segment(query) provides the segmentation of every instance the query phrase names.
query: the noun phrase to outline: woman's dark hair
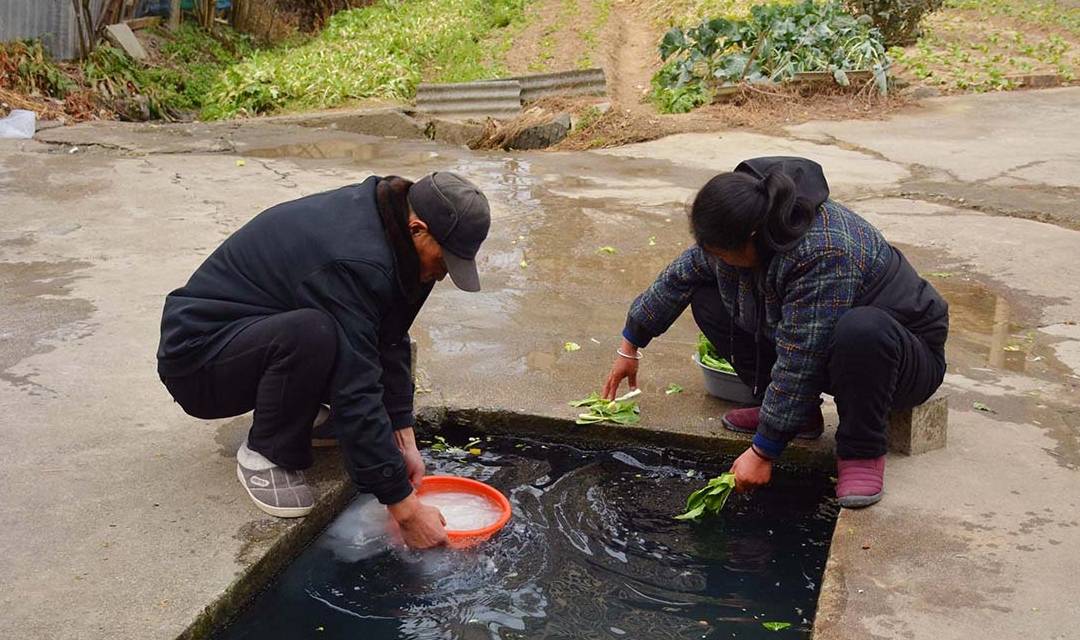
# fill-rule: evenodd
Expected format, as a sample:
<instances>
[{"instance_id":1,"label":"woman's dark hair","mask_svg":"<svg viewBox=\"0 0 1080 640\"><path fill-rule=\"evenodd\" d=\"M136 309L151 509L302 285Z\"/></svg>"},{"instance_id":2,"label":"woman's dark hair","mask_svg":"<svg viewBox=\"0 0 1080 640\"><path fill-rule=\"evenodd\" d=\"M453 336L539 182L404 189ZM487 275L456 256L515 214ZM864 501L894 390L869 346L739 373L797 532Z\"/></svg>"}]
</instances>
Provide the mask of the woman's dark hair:
<instances>
[{"instance_id":1,"label":"woman's dark hair","mask_svg":"<svg viewBox=\"0 0 1080 640\"><path fill-rule=\"evenodd\" d=\"M377 206L387 239L396 257L398 276L407 298L411 301L420 294L420 270L419 257L409 231L409 208L407 194L414 182L397 176L389 176L380 180L376 187L376 198Z\"/></svg>"},{"instance_id":2,"label":"woman's dark hair","mask_svg":"<svg viewBox=\"0 0 1080 640\"><path fill-rule=\"evenodd\" d=\"M814 213L813 207L797 206L795 184L787 175L774 170L761 179L747 173L737 172L722 173L709 180L696 196L691 207L690 218L693 236L700 246L723 250L741 249L753 238L760 253L783 252L794 247L810 226Z\"/></svg>"}]
</instances>

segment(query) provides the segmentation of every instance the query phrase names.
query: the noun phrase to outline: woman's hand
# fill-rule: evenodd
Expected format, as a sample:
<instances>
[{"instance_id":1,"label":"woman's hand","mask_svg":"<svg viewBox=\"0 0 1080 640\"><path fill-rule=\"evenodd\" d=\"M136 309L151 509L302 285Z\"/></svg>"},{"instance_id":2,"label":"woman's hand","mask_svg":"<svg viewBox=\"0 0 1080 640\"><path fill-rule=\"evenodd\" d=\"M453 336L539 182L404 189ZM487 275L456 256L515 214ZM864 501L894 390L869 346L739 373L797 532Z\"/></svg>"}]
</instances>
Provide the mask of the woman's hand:
<instances>
[{"instance_id":1,"label":"woman's hand","mask_svg":"<svg viewBox=\"0 0 1080 640\"><path fill-rule=\"evenodd\" d=\"M408 547L415 549L427 549L447 543L447 535L445 527L445 519L437 508L422 503L414 492L401 502L389 506L388 510L399 526L403 540Z\"/></svg>"},{"instance_id":2,"label":"woman's hand","mask_svg":"<svg viewBox=\"0 0 1080 640\"><path fill-rule=\"evenodd\" d=\"M772 461L765 458L754 451L752 446L736 459L731 469L735 476L736 485L734 490L739 493L753 490L770 482L772 470Z\"/></svg>"},{"instance_id":3,"label":"woman's hand","mask_svg":"<svg viewBox=\"0 0 1080 640\"><path fill-rule=\"evenodd\" d=\"M409 427L394 432L395 441L403 457L410 482L415 488L419 488L425 475L426 469L425 464L416 444L414 429Z\"/></svg>"},{"instance_id":4,"label":"woman's hand","mask_svg":"<svg viewBox=\"0 0 1080 640\"><path fill-rule=\"evenodd\" d=\"M621 383L624 379L628 379L630 390L637 390L637 375L639 367L639 361L634 358L627 358L618 354L603 387L602 397L608 400L613 400L619 395L618 390ZM622 353L632 356L637 356L638 348L624 338L619 349Z\"/></svg>"}]
</instances>

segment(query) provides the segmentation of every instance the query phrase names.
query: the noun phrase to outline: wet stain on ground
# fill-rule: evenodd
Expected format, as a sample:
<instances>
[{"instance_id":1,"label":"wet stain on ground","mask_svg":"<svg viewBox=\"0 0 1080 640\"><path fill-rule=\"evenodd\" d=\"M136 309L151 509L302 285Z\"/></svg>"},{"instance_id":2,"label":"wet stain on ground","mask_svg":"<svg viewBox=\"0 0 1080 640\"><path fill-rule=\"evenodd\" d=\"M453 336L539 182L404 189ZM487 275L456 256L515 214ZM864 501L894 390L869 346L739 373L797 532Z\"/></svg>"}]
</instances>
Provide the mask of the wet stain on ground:
<instances>
[{"instance_id":1,"label":"wet stain on ground","mask_svg":"<svg viewBox=\"0 0 1080 640\"><path fill-rule=\"evenodd\" d=\"M251 417L246 415L222 422L217 425L214 441L219 445L218 453L224 458L235 458L238 449L245 439L251 423Z\"/></svg>"},{"instance_id":2,"label":"wet stain on ground","mask_svg":"<svg viewBox=\"0 0 1080 640\"><path fill-rule=\"evenodd\" d=\"M92 266L90 262L71 260L54 262L39 261L29 262L0 262L0 306L4 311L4 323L0 331L0 378L33 394L50 391L35 382L33 374L15 374L10 371L19 363L30 356L52 350L55 343L84 337L92 330L87 321L96 309L89 300L71 297L71 289L80 272Z\"/></svg>"}]
</instances>

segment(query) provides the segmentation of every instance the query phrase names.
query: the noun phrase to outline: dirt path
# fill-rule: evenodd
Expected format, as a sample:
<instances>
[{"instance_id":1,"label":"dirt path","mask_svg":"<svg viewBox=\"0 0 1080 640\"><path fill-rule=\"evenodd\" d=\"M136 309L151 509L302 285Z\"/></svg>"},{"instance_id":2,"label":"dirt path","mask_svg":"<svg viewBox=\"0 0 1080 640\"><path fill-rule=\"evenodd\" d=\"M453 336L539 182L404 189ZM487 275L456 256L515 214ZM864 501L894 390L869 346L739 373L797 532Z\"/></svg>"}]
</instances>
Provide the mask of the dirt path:
<instances>
[{"instance_id":1,"label":"dirt path","mask_svg":"<svg viewBox=\"0 0 1080 640\"><path fill-rule=\"evenodd\" d=\"M639 3L620 0L614 6L612 12L612 27L609 31L609 38L606 42L608 53L608 62L607 66L609 93L617 105L634 113L655 114L655 109L645 101L652 77L660 63L656 47L656 34L650 19L644 16Z\"/></svg>"}]
</instances>

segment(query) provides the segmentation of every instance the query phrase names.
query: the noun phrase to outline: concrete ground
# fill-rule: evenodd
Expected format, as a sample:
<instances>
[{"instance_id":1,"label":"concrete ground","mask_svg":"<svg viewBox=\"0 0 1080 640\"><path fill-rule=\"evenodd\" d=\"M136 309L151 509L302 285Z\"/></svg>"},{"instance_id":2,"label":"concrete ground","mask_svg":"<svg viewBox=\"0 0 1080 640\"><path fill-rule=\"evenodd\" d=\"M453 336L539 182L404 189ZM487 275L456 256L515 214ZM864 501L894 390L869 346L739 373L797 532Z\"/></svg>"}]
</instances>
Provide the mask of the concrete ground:
<instances>
[{"instance_id":1,"label":"concrete ground","mask_svg":"<svg viewBox=\"0 0 1080 640\"><path fill-rule=\"evenodd\" d=\"M1073 602L1080 557L1078 370L1080 366L1080 240L1074 204L1080 192L1080 89L935 99L885 122L809 123L770 136L742 133L684 135L599 153L490 153L271 122L167 126L87 125L41 132L34 142L0 142L0 404L4 462L0 467L0 606L5 632L19 638L168 638L200 634L310 536L349 495L332 453L317 466L320 511L299 524L262 517L235 482L232 458L248 419L205 422L184 416L155 378L154 359L161 302L228 233L266 206L361 179L371 173L417 176L434 169L462 171L484 187L493 205L494 225L482 259L485 291L472 296L440 285L412 332L420 346L420 405L500 429L548 427L570 433L567 402L601 386L628 303L688 242L684 203L707 178L749 156L792 152L821 160L837 197L877 224L946 295L953 311L946 390L951 394L949 447L923 456L890 458L886 501L865 512L844 512L838 523L815 633L824 638L964 638L990 631L998 638L1074 638L1080 615ZM644 429L633 431L587 428L592 436L727 450L742 448L718 427L724 404L707 398L690 357L696 332L689 314L648 349L642 372ZM825 440L798 454L811 464L824 461L831 445ZM681 395L662 394L672 381L686 388Z\"/></svg>"}]
</instances>

